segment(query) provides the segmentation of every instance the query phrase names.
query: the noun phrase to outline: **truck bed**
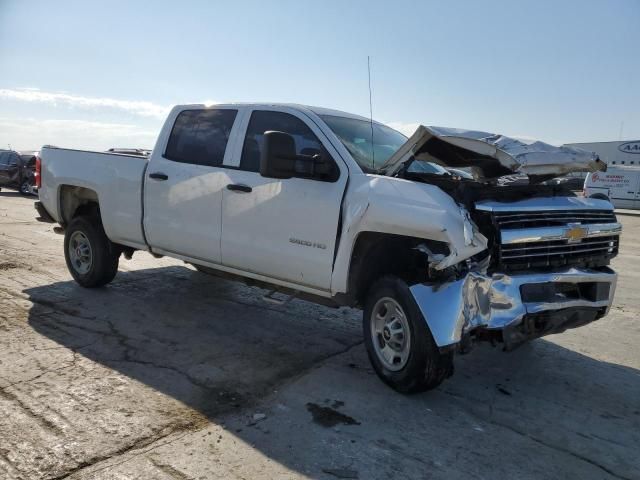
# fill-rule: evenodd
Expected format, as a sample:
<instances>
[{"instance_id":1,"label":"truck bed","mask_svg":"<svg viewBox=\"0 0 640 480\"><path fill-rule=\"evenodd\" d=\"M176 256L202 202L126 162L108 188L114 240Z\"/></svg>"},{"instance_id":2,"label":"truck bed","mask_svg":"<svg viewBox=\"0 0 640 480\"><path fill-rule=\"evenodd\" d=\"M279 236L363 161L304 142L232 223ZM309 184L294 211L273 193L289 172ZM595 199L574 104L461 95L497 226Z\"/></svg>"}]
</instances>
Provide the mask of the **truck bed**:
<instances>
[{"instance_id":1,"label":"truck bed","mask_svg":"<svg viewBox=\"0 0 640 480\"><path fill-rule=\"evenodd\" d=\"M108 236L112 241L137 248L146 248L142 224L143 207L142 202L143 181L148 159L138 156L69 149L46 146L41 149L42 169L42 186L40 190L40 200L51 216L58 222L64 221L64 212L59 200L61 189L69 186L85 188L93 191L97 195L101 209L102 222Z\"/></svg>"}]
</instances>

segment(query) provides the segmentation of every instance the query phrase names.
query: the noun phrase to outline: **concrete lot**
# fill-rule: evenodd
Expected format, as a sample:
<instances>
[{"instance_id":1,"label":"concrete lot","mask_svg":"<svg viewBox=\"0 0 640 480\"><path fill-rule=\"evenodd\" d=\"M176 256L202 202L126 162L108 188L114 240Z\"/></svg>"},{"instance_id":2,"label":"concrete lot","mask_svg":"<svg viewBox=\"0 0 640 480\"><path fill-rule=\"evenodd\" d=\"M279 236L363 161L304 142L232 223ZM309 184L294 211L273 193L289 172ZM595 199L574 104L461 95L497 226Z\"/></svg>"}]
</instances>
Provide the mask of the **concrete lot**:
<instances>
[{"instance_id":1,"label":"concrete lot","mask_svg":"<svg viewBox=\"0 0 640 480\"><path fill-rule=\"evenodd\" d=\"M409 397L399 395L383 385L370 368L361 341L360 313L347 309L333 310L294 300L286 309L262 302L263 291L208 277L177 261L136 253L132 261L121 260L121 270L112 285L100 290L83 290L70 280L62 252L63 237L54 233L52 225L36 223L32 200L4 190L0 194L0 478L146 479L273 478L640 478L640 294L640 217L620 216L625 228L621 255L613 263L620 273L616 303L608 317L584 328L541 339L509 354L485 345L456 360L456 375L433 392Z\"/></svg>"}]
</instances>

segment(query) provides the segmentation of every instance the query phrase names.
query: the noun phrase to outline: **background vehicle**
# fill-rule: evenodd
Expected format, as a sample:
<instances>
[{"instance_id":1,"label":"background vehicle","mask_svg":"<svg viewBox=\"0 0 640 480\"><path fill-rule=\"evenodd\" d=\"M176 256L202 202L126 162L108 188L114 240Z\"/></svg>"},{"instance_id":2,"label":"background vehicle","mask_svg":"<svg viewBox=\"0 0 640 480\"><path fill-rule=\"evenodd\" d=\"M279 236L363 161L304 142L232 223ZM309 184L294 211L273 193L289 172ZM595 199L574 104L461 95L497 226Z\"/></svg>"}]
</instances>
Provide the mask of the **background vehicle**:
<instances>
[{"instance_id":1,"label":"background vehicle","mask_svg":"<svg viewBox=\"0 0 640 480\"><path fill-rule=\"evenodd\" d=\"M584 183L584 196L590 198L605 199L611 201L616 208L640 208L640 168L636 167L617 167L609 167L606 172L597 172L588 174Z\"/></svg>"},{"instance_id":2,"label":"background vehicle","mask_svg":"<svg viewBox=\"0 0 640 480\"><path fill-rule=\"evenodd\" d=\"M10 150L0 150L0 187L10 188L19 190L23 195L27 195L35 193L34 186L35 186L34 175L37 152L18 152Z\"/></svg>"},{"instance_id":3,"label":"background vehicle","mask_svg":"<svg viewBox=\"0 0 640 480\"><path fill-rule=\"evenodd\" d=\"M41 182L39 212L65 228L64 252L69 270L80 286L95 287L109 283L116 275L120 256L130 257L136 249L182 259L205 271L271 289L268 300L277 292L328 305L362 307L365 342L371 363L382 380L402 393L432 389L453 372L453 352L466 352L476 340L500 341L509 350L532 338L583 325L606 315L615 291L616 274L607 266L618 250L620 227L608 201L581 198L561 187L538 184L567 171L596 170L604 165L589 153L536 143L531 147L495 134L419 126L411 139L370 119L323 108L273 104L192 106L174 107L149 158L135 156L44 147L37 177ZM474 180L449 173L445 168L474 168ZM510 174L528 181L502 184L499 179Z\"/></svg>"}]
</instances>

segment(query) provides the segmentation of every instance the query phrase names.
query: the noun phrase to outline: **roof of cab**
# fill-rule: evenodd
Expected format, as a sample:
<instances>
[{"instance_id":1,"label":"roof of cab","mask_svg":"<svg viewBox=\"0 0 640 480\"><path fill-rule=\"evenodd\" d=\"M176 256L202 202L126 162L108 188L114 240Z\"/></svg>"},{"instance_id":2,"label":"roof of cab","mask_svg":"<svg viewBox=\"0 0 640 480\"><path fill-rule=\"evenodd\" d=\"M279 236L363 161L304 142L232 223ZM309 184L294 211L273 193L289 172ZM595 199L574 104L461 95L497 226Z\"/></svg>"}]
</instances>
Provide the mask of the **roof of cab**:
<instances>
[{"instance_id":1,"label":"roof of cab","mask_svg":"<svg viewBox=\"0 0 640 480\"><path fill-rule=\"evenodd\" d=\"M286 107L296 109L303 111L311 111L320 116L325 115L329 115L355 119L362 120L369 122L369 118L335 109L291 103L261 102L257 103L258 102L233 102L231 103L207 104L190 104L178 105L179 109L196 108L232 107L236 106L251 107ZM381 123L376 121L374 119L374 123Z\"/></svg>"}]
</instances>

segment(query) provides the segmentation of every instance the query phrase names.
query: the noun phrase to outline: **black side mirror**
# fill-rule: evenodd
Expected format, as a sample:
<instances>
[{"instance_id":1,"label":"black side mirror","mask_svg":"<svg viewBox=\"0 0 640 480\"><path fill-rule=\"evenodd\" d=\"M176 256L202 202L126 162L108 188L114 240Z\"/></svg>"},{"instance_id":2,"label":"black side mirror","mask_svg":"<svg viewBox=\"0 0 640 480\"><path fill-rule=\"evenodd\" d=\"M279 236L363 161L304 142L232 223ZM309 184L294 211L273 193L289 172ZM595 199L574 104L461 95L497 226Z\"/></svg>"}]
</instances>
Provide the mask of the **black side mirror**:
<instances>
[{"instance_id":1,"label":"black side mirror","mask_svg":"<svg viewBox=\"0 0 640 480\"><path fill-rule=\"evenodd\" d=\"M296 154L295 139L287 133L276 131L266 131L263 138L264 143L261 154L260 163L260 172L261 176L269 178L286 179L294 177L305 178L311 178L321 180L330 180L336 173L335 165L331 159L314 149L308 149L312 152Z\"/></svg>"},{"instance_id":2,"label":"black side mirror","mask_svg":"<svg viewBox=\"0 0 640 480\"><path fill-rule=\"evenodd\" d=\"M296 155L295 142L293 137L287 133L276 131L266 131L263 138L264 143L261 154L260 163L260 172L261 176L269 178L287 179L293 177L295 173Z\"/></svg>"}]
</instances>

